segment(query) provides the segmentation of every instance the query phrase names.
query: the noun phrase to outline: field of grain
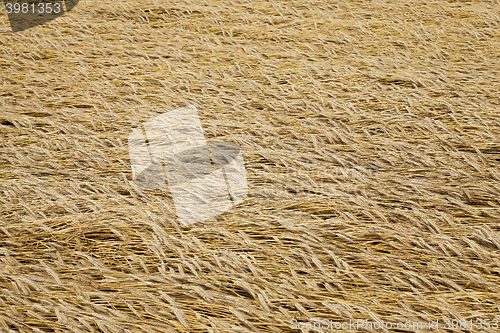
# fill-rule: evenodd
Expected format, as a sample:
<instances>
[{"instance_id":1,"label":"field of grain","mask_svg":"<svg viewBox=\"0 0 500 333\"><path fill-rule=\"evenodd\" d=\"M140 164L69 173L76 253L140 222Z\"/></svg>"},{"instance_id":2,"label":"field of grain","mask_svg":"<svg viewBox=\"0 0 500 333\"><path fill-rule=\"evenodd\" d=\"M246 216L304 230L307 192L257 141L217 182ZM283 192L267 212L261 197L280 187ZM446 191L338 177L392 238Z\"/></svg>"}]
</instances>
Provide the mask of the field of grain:
<instances>
[{"instance_id":1,"label":"field of grain","mask_svg":"<svg viewBox=\"0 0 500 333\"><path fill-rule=\"evenodd\" d=\"M440 322L436 332L472 330L456 328L445 330L445 319L500 321L500 1L463 1L209 0L81 1L71 12L47 24L12 34L4 6L0 5L0 332L300 332L289 323L327 319L336 322L364 319L374 322ZM244 202L220 216L186 227L179 227L169 191L141 189L133 183L126 138L135 126L156 116L190 104L197 107L207 139L239 144L245 160L249 192ZM423 332L427 329L373 329L368 332ZM345 332L364 331L350 327Z\"/></svg>"}]
</instances>

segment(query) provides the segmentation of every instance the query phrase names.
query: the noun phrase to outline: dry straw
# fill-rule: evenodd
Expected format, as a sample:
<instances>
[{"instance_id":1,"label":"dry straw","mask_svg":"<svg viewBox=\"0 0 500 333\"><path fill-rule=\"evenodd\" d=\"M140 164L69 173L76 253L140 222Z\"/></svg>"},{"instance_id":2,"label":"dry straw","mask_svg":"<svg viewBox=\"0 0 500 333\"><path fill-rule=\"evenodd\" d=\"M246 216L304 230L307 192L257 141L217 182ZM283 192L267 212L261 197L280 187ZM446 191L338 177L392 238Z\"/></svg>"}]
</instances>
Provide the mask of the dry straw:
<instances>
[{"instance_id":1,"label":"dry straw","mask_svg":"<svg viewBox=\"0 0 500 333\"><path fill-rule=\"evenodd\" d=\"M81 1L70 13L45 25L15 34L10 33L6 14L0 20L0 332L291 332L290 320L307 321L323 318L339 321L362 319L398 322L452 319L498 319L500 268L499 208L500 204L498 65L500 61L498 1L453 2L433 1L181 1ZM184 228L178 226L169 191L143 190L132 183L126 137L140 122L189 103L197 106L208 140L235 142L244 151L250 191L247 199L237 207L213 219Z\"/></svg>"}]
</instances>

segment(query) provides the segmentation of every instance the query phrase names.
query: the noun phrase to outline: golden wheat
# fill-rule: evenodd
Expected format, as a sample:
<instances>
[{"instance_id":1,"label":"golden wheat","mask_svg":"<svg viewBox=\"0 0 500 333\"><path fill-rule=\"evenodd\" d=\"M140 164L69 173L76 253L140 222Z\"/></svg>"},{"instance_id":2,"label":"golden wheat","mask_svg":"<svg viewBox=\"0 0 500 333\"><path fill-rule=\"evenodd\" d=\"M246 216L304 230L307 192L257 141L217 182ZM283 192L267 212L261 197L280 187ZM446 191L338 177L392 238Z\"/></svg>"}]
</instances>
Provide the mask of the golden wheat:
<instances>
[{"instance_id":1,"label":"golden wheat","mask_svg":"<svg viewBox=\"0 0 500 333\"><path fill-rule=\"evenodd\" d=\"M388 322L439 321L444 333L444 319L500 319L498 312L500 272L500 189L499 52L500 2L384 1L359 2L305 1L117 1L81 1L70 13L44 25L12 35L5 13L0 19L0 331L11 332L293 332L290 321L363 319ZM209 220L186 227L179 226L169 191L142 189L133 183L126 139L133 128L152 117L185 105L197 105L207 140L235 142L243 149L250 193L245 201L231 210Z\"/></svg>"}]
</instances>

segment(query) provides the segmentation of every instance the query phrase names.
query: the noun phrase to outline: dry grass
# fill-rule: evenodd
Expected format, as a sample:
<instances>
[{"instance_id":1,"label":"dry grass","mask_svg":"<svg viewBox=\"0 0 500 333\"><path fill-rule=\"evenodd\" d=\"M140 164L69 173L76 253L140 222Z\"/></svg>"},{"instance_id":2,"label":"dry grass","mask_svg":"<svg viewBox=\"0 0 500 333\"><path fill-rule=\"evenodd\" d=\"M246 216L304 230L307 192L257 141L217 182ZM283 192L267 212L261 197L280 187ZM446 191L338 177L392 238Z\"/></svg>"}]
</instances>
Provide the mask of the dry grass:
<instances>
[{"instance_id":1,"label":"dry grass","mask_svg":"<svg viewBox=\"0 0 500 333\"><path fill-rule=\"evenodd\" d=\"M290 319L302 321L324 318L340 321L356 318L390 321L426 321L447 318L499 318L500 286L500 158L499 83L500 43L499 1L244 1L81 1L69 14L40 27L11 35L5 13L0 17L0 331L11 332L291 332ZM213 219L183 229L177 225L168 193L138 189L132 182L126 137L136 125L157 115L191 103L197 106L208 138L238 143L244 152L249 182L249 196L241 205Z\"/></svg>"}]
</instances>

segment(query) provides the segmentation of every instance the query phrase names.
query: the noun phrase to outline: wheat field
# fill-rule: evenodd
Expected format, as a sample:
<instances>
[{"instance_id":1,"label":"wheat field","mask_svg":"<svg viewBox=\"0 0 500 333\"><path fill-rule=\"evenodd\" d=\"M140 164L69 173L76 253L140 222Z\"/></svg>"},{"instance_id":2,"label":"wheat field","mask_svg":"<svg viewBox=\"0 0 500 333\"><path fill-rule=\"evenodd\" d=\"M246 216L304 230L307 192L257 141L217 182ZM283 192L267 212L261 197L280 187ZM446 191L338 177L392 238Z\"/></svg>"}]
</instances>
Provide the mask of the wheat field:
<instances>
[{"instance_id":1,"label":"wheat field","mask_svg":"<svg viewBox=\"0 0 500 333\"><path fill-rule=\"evenodd\" d=\"M445 328L445 320L500 320L500 1L482 1L190 0L100 1L82 0L71 12L46 24L13 34L3 5L0 9L0 332L313 332L330 330L292 327L291 322L368 320L374 322L440 322L435 332L481 331L469 328ZM169 191L142 189L133 183L127 139L134 127L156 116L183 106L196 105L208 141L224 141L239 144L245 161L249 191L246 200L220 216L185 227L179 226ZM428 332L426 327L416 329L346 328L344 332Z\"/></svg>"}]
</instances>

